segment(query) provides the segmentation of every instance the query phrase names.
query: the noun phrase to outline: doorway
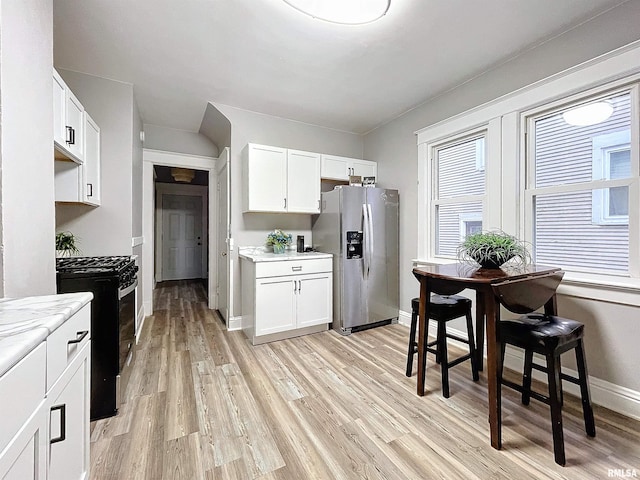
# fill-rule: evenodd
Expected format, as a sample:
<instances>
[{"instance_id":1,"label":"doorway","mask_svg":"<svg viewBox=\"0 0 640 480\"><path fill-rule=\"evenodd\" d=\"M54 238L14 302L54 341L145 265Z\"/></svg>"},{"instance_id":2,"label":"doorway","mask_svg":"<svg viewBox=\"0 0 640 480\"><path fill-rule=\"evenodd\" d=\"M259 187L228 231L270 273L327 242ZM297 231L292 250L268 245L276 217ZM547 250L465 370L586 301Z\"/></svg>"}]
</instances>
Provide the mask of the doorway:
<instances>
[{"instance_id":1,"label":"doorway","mask_svg":"<svg viewBox=\"0 0 640 480\"><path fill-rule=\"evenodd\" d=\"M142 274L144 316L153 315L153 291L155 284L160 278L157 260L162 249L162 231L158 232L157 207L162 206L156 193L156 183L157 175L154 167L167 167L180 170L191 169L206 177L208 185L190 185L190 189L184 190L185 185L176 184L165 192L167 195L200 196L201 200L202 230L201 238L202 260L201 278L205 278L208 298L208 308L217 309L216 289L218 265L217 228L217 222L208 220L217 210L217 196L209 193L209 186L217 186L216 158L144 149L143 154L143 225ZM194 188L200 188L200 193L194 194ZM184 248L185 253L190 248L187 244ZM186 215L183 221L187 222ZM195 250L192 254L196 256Z\"/></svg>"}]
</instances>

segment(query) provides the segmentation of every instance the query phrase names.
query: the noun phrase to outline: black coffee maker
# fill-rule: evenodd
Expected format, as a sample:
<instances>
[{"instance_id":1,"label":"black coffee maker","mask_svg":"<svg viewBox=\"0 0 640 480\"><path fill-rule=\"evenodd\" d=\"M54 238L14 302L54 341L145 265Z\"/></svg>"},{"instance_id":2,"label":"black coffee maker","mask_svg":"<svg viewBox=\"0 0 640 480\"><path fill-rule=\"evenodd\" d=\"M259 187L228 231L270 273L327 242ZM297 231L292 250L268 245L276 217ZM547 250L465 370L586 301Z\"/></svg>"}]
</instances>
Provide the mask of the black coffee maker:
<instances>
[{"instance_id":1,"label":"black coffee maker","mask_svg":"<svg viewBox=\"0 0 640 480\"><path fill-rule=\"evenodd\" d=\"M304 251L304 236L302 235L298 235L297 238L297 252L299 253L303 253Z\"/></svg>"}]
</instances>

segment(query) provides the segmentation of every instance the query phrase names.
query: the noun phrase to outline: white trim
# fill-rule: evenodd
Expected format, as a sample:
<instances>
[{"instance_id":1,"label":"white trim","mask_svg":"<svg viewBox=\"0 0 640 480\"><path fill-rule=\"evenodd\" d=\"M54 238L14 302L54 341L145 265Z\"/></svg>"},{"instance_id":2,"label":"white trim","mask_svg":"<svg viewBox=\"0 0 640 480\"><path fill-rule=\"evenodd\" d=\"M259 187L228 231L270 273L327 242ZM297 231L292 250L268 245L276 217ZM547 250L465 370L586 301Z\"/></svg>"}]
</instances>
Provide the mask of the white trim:
<instances>
[{"instance_id":1,"label":"white trim","mask_svg":"<svg viewBox=\"0 0 640 480\"><path fill-rule=\"evenodd\" d=\"M136 237L132 237L132 248L134 248L143 244L144 242L144 238L143 236L140 236Z\"/></svg>"},{"instance_id":2,"label":"white trim","mask_svg":"<svg viewBox=\"0 0 640 480\"><path fill-rule=\"evenodd\" d=\"M174 166L197 169L207 171L209 175L208 186L215 185L217 180L216 170L217 158L147 149L143 149L143 206L143 237L146 241L142 244L142 261L143 269L142 282L143 294L146 315L153 315L154 261L155 234L154 229L154 172L153 165ZM217 255L209 255L208 268L208 308L215 309L215 277L212 272L217 272ZM215 222L208 222L208 252L217 252ZM208 209L210 217L216 210L215 195L209 195Z\"/></svg>"},{"instance_id":3,"label":"white trim","mask_svg":"<svg viewBox=\"0 0 640 480\"><path fill-rule=\"evenodd\" d=\"M227 330L229 331L233 331L242 330L243 328L243 317L241 316L236 316L234 317L230 317L227 323Z\"/></svg>"},{"instance_id":4,"label":"white trim","mask_svg":"<svg viewBox=\"0 0 640 480\"><path fill-rule=\"evenodd\" d=\"M593 404L597 404L634 419L640 420L640 392L605 381L589 375L590 392ZM517 372L522 372L524 357L522 350L508 347L505 356L505 367ZM580 394L578 386L566 381L562 384L565 391L579 398ZM399 324L410 327L411 314L400 310L399 319ZM465 338L468 332L448 327L446 332ZM464 350L468 349L467 345L452 339L447 339L448 344ZM533 377L546 385L546 374L533 370ZM429 330L435 332L438 324L430 319ZM563 367L563 372L573 376L577 376L577 372Z\"/></svg>"},{"instance_id":5,"label":"white trim","mask_svg":"<svg viewBox=\"0 0 640 480\"><path fill-rule=\"evenodd\" d=\"M136 329L135 336L136 340L136 344L138 344L144 324L144 323L146 319L145 312L145 308L143 307L138 310L135 324L137 328Z\"/></svg>"}]
</instances>

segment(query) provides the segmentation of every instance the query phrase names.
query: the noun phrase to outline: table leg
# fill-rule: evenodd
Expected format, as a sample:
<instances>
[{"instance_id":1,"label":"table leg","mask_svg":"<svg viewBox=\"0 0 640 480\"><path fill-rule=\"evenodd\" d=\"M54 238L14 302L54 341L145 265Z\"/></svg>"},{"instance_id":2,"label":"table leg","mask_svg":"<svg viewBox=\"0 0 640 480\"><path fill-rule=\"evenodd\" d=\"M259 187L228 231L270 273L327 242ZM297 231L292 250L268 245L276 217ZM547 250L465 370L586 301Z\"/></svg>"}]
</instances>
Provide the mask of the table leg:
<instances>
[{"instance_id":1,"label":"table leg","mask_svg":"<svg viewBox=\"0 0 640 480\"><path fill-rule=\"evenodd\" d=\"M494 448L501 449L501 386L499 380L502 368L500 357L501 348L499 336L497 335L496 312L499 307L496 303L491 289L483 292L486 317L487 347L487 370L488 392L489 415L491 444Z\"/></svg>"},{"instance_id":2,"label":"table leg","mask_svg":"<svg viewBox=\"0 0 640 480\"><path fill-rule=\"evenodd\" d=\"M476 363L479 372L483 370L484 347L485 339L485 315L484 296L481 291L476 291Z\"/></svg>"},{"instance_id":3,"label":"table leg","mask_svg":"<svg viewBox=\"0 0 640 480\"><path fill-rule=\"evenodd\" d=\"M424 396L424 388L426 373L426 363L427 331L426 323L428 320L428 307L430 295L430 291L428 281L426 278L422 278L420 284L420 297L418 323L418 360L417 383L417 394L420 396Z\"/></svg>"}]
</instances>

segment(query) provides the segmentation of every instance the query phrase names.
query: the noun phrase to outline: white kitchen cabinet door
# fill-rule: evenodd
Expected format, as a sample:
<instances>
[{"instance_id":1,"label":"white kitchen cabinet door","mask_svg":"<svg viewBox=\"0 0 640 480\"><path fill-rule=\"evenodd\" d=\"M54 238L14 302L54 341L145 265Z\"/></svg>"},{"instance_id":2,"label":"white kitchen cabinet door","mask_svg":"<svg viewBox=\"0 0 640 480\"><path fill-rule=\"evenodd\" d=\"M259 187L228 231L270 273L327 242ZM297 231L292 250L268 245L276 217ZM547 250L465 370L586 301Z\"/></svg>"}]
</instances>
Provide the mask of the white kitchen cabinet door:
<instances>
[{"instance_id":1,"label":"white kitchen cabinet door","mask_svg":"<svg viewBox=\"0 0 640 480\"><path fill-rule=\"evenodd\" d=\"M66 123L65 127L67 131L66 136L66 144L68 150L80 164L84 161L84 108L68 87L66 93Z\"/></svg>"},{"instance_id":2,"label":"white kitchen cabinet door","mask_svg":"<svg viewBox=\"0 0 640 480\"><path fill-rule=\"evenodd\" d=\"M296 299L297 321L297 328L301 328L323 324L332 323L332 273L316 275L306 276L301 276L296 280L298 283Z\"/></svg>"},{"instance_id":3,"label":"white kitchen cabinet door","mask_svg":"<svg viewBox=\"0 0 640 480\"><path fill-rule=\"evenodd\" d=\"M253 144L249 144L243 172L244 184L244 212L287 212L287 151L283 148Z\"/></svg>"},{"instance_id":4,"label":"white kitchen cabinet door","mask_svg":"<svg viewBox=\"0 0 640 480\"><path fill-rule=\"evenodd\" d=\"M352 175L355 175L363 177L377 177L377 163L370 161L353 159L352 164Z\"/></svg>"},{"instance_id":5,"label":"white kitchen cabinet door","mask_svg":"<svg viewBox=\"0 0 640 480\"><path fill-rule=\"evenodd\" d=\"M69 366L49 394L48 408L49 412L49 444L48 467L48 480L85 480L89 478L89 415L90 383L90 344L86 344L76 359Z\"/></svg>"},{"instance_id":6,"label":"white kitchen cabinet door","mask_svg":"<svg viewBox=\"0 0 640 480\"><path fill-rule=\"evenodd\" d=\"M256 282L255 293L255 336L265 335L296 329L295 296L294 288L297 286L290 277L275 277L271 278L260 279Z\"/></svg>"},{"instance_id":7,"label":"white kitchen cabinet door","mask_svg":"<svg viewBox=\"0 0 640 480\"><path fill-rule=\"evenodd\" d=\"M84 203L96 206L100 206L101 200L101 145L100 128L85 111L84 116L85 139L84 150L83 178L82 185Z\"/></svg>"},{"instance_id":8,"label":"white kitchen cabinet door","mask_svg":"<svg viewBox=\"0 0 640 480\"><path fill-rule=\"evenodd\" d=\"M65 139L66 141L66 114L65 110L66 106L66 86L64 82L57 72L54 69L53 76L53 96L54 126L54 143L66 148Z\"/></svg>"},{"instance_id":9,"label":"white kitchen cabinet door","mask_svg":"<svg viewBox=\"0 0 640 480\"><path fill-rule=\"evenodd\" d=\"M320 213L320 154L289 149L287 152L287 210L290 212L301 213Z\"/></svg>"},{"instance_id":10,"label":"white kitchen cabinet door","mask_svg":"<svg viewBox=\"0 0 640 480\"><path fill-rule=\"evenodd\" d=\"M47 435L47 411L43 402L0 456L0 480L43 480L47 478L46 465Z\"/></svg>"},{"instance_id":11,"label":"white kitchen cabinet door","mask_svg":"<svg viewBox=\"0 0 640 480\"><path fill-rule=\"evenodd\" d=\"M321 178L348 181L350 173L349 166L350 160L349 158L323 154L321 157Z\"/></svg>"},{"instance_id":12,"label":"white kitchen cabinet door","mask_svg":"<svg viewBox=\"0 0 640 480\"><path fill-rule=\"evenodd\" d=\"M321 177L325 179L339 180L348 181L350 175L365 177L376 176L377 172L377 163L365 160L322 154Z\"/></svg>"}]
</instances>

